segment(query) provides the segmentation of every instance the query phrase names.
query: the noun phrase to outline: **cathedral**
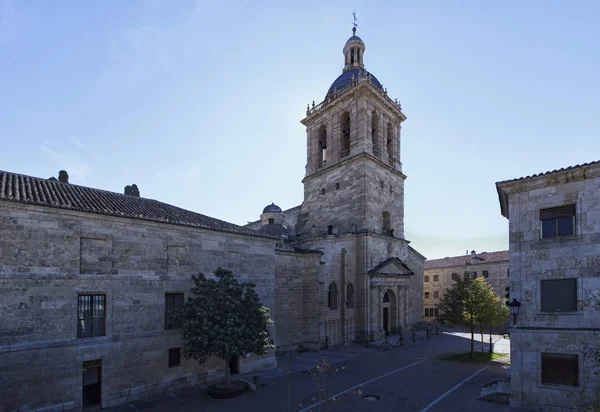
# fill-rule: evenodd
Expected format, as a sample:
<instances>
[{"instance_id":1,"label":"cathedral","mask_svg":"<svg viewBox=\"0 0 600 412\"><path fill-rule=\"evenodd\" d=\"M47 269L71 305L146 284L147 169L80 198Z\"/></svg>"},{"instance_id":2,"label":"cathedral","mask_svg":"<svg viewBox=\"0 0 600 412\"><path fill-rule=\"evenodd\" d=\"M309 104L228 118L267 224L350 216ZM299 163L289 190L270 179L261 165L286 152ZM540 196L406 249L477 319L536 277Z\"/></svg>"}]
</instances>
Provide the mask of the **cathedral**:
<instances>
[{"instance_id":1,"label":"cathedral","mask_svg":"<svg viewBox=\"0 0 600 412\"><path fill-rule=\"evenodd\" d=\"M306 126L307 157L303 204L285 211L274 204L267 205L257 221L243 227L141 196L137 185L126 186L123 194L73 184L65 171L49 179L0 170L0 296L2 319L0 326L0 398L6 410L80 410L86 407L109 407L146 398L154 394L222 379L226 373L224 362L213 357L203 364L182 357L182 332L167 322L169 314L178 309L191 292L190 276L202 272L208 275L221 266L242 279L254 283L263 304L269 307L275 324L270 331L277 351L314 350L395 334L423 320L423 275L425 258L410 246L404 235L404 179L401 160L401 123L406 119L397 101L391 99L376 77L364 68L365 43L354 32L343 47L344 68L318 105L309 106L302 124ZM248 354L230 359L230 372L242 374L278 366L275 352L262 356Z\"/></svg>"},{"instance_id":2,"label":"cathedral","mask_svg":"<svg viewBox=\"0 0 600 412\"><path fill-rule=\"evenodd\" d=\"M404 236L404 182L406 178L402 171L401 154L401 125L406 119L398 102L391 99L376 77L365 69L364 58L366 46L353 28L353 34L343 46L344 70L332 84L321 103L307 108L306 117L301 121L306 127L307 151L306 174L304 178L304 200L301 205L284 211L274 204L265 207L259 221L248 224L248 228L280 236L283 244L297 252L315 251L321 254L318 270L318 296L317 303L319 321L317 341L319 346L341 344L348 340L380 338L386 334L393 334L422 319L423 307L423 269L425 257L412 248Z\"/></svg>"}]
</instances>

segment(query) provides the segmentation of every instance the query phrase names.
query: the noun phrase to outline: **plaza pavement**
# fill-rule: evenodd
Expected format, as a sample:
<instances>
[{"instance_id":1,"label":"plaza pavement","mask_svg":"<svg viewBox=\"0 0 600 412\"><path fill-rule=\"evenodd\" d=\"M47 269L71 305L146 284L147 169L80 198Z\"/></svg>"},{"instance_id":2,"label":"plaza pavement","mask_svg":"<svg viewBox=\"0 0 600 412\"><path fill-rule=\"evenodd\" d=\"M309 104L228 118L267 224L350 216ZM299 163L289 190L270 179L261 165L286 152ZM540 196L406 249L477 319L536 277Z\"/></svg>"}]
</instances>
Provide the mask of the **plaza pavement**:
<instances>
[{"instance_id":1,"label":"plaza pavement","mask_svg":"<svg viewBox=\"0 0 600 412\"><path fill-rule=\"evenodd\" d=\"M469 339L462 334L445 333L407 346L390 348L381 342L367 348L361 345L350 345L325 351L298 353L291 366L285 364L286 356L279 357L280 368L244 377L252 382L252 376L258 376L257 392L248 392L240 397L229 400L214 400L207 395L205 386L193 387L113 409L113 412L158 411L204 411L208 412L233 411L305 412L328 411L338 412L347 411L415 411L432 412L449 411L506 412L511 410L508 405L491 403L478 400L480 385L507 376L506 368L502 363L474 364L439 360L443 355L468 351L470 347ZM322 362L324 355L335 371L326 384L317 382L309 370ZM499 348L505 343L500 336L494 336ZM374 395L378 400L366 400L365 395ZM480 350L481 345L476 343L476 350ZM484 342L490 338L484 335ZM392 338L390 342L398 342Z\"/></svg>"}]
</instances>

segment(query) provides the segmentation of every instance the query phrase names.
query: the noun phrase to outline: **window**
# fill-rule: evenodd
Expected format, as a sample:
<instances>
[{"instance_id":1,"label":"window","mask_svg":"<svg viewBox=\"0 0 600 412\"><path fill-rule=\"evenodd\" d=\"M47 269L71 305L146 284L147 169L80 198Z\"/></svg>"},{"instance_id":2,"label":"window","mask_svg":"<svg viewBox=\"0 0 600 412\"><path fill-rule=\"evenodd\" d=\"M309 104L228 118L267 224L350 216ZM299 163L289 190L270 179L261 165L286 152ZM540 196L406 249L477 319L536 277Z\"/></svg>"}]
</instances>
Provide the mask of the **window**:
<instances>
[{"instance_id":1,"label":"window","mask_svg":"<svg viewBox=\"0 0 600 412\"><path fill-rule=\"evenodd\" d=\"M429 308L425 308L425 315L423 316L428 317L429 317Z\"/></svg>"},{"instance_id":2,"label":"window","mask_svg":"<svg viewBox=\"0 0 600 412\"><path fill-rule=\"evenodd\" d=\"M424 282L429 282L430 280L429 275L425 275L427 276L424 276Z\"/></svg>"},{"instance_id":3,"label":"window","mask_svg":"<svg viewBox=\"0 0 600 412\"><path fill-rule=\"evenodd\" d=\"M335 283L331 283L329 287L328 298L328 307L331 309L337 309L338 305L338 298L337 287Z\"/></svg>"},{"instance_id":4,"label":"window","mask_svg":"<svg viewBox=\"0 0 600 412\"><path fill-rule=\"evenodd\" d=\"M460 280L460 275L457 273L452 273L451 277L453 281L457 281Z\"/></svg>"},{"instance_id":5,"label":"window","mask_svg":"<svg viewBox=\"0 0 600 412\"><path fill-rule=\"evenodd\" d=\"M510 277L510 269L507 269L507 277Z\"/></svg>"},{"instance_id":6,"label":"window","mask_svg":"<svg viewBox=\"0 0 600 412\"><path fill-rule=\"evenodd\" d=\"M328 225L328 234L331 234L329 235L333 234L333 227L332 225Z\"/></svg>"},{"instance_id":7,"label":"window","mask_svg":"<svg viewBox=\"0 0 600 412\"><path fill-rule=\"evenodd\" d=\"M180 348L170 348L169 350L168 357L169 355L168 364L169 368L174 367L180 366L181 364Z\"/></svg>"},{"instance_id":8,"label":"window","mask_svg":"<svg viewBox=\"0 0 600 412\"><path fill-rule=\"evenodd\" d=\"M433 280L434 282L438 282L439 280L439 275L433 275Z\"/></svg>"},{"instance_id":9,"label":"window","mask_svg":"<svg viewBox=\"0 0 600 412\"><path fill-rule=\"evenodd\" d=\"M439 293L440 292L436 291L434 293L434 298L439 298Z\"/></svg>"},{"instance_id":10,"label":"window","mask_svg":"<svg viewBox=\"0 0 600 412\"><path fill-rule=\"evenodd\" d=\"M384 181L382 180L380 180L380 186L383 190L384 186Z\"/></svg>"},{"instance_id":11,"label":"window","mask_svg":"<svg viewBox=\"0 0 600 412\"><path fill-rule=\"evenodd\" d=\"M482 271L482 276L485 278L489 278L489 272L487 271Z\"/></svg>"},{"instance_id":12,"label":"window","mask_svg":"<svg viewBox=\"0 0 600 412\"><path fill-rule=\"evenodd\" d=\"M103 294L80 294L78 297L78 338L83 338L101 336L105 336L105 308L106 296Z\"/></svg>"},{"instance_id":13,"label":"window","mask_svg":"<svg viewBox=\"0 0 600 412\"><path fill-rule=\"evenodd\" d=\"M425 292L425 299L429 299L430 297L430 292Z\"/></svg>"},{"instance_id":14,"label":"window","mask_svg":"<svg viewBox=\"0 0 600 412\"><path fill-rule=\"evenodd\" d=\"M176 329L181 327L180 323L175 322L171 319L174 312L182 308L184 301L184 293L165 293L165 330L172 329Z\"/></svg>"},{"instance_id":15,"label":"window","mask_svg":"<svg viewBox=\"0 0 600 412\"><path fill-rule=\"evenodd\" d=\"M575 204L543 209L540 210L541 232L541 238L550 238L560 236L571 235L575 234L574 228L575 218Z\"/></svg>"},{"instance_id":16,"label":"window","mask_svg":"<svg viewBox=\"0 0 600 412\"><path fill-rule=\"evenodd\" d=\"M578 355L542 353L542 383L554 385L579 386Z\"/></svg>"},{"instance_id":17,"label":"window","mask_svg":"<svg viewBox=\"0 0 600 412\"><path fill-rule=\"evenodd\" d=\"M335 185L335 190L339 190L340 186L339 182L338 184L337 182Z\"/></svg>"},{"instance_id":18,"label":"window","mask_svg":"<svg viewBox=\"0 0 600 412\"><path fill-rule=\"evenodd\" d=\"M472 279L476 279L477 277L477 273L476 271L472 271L471 273L471 277Z\"/></svg>"},{"instance_id":19,"label":"window","mask_svg":"<svg viewBox=\"0 0 600 412\"><path fill-rule=\"evenodd\" d=\"M320 193L321 195L325 195L325 188L322 188L320 191Z\"/></svg>"},{"instance_id":20,"label":"window","mask_svg":"<svg viewBox=\"0 0 600 412\"><path fill-rule=\"evenodd\" d=\"M435 308L434 311L435 311L435 315L433 316L438 317L439 317L439 308Z\"/></svg>"},{"instance_id":21,"label":"window","mask_svg":"<svg viewBox=\"0 0 600 412\"><path fill-rule=\"evenodd\" d=\"M271 225L275 224L274 223L274 218L269 218L268 220L268 224Z\"/></svg>"},{"instance_id":22,"label":"window","mask_svg":"<svg viewBox=\"0 0 600 412\"><path fill-rule=\"evenodd\" d=\"M543 312L550 312L573 311L577 311L577 280L574 278L570 279L541 280L541 308Z\"/></svg>"},{"instance_id":23,"label":"window","mask_svg":"<svg viewBox=\"0 0 600 412\"><path fill-rule=\"evenodd\" d=\"M390 301L389 293L386 291L383 297L383 302L385 303L389 303Z\"/></svg>"},{"instance_id":24,"label":"window","mask_svg":"<svg viewBox=\"0 0 600 412\"><path fill-rule=\"evenodd\" d=\"M346 307L349 308L353 308L354 304L353 299L354 301L354 292L352 283L348 283L347 285L346 296Z\"/></svg>"}]
</instances>

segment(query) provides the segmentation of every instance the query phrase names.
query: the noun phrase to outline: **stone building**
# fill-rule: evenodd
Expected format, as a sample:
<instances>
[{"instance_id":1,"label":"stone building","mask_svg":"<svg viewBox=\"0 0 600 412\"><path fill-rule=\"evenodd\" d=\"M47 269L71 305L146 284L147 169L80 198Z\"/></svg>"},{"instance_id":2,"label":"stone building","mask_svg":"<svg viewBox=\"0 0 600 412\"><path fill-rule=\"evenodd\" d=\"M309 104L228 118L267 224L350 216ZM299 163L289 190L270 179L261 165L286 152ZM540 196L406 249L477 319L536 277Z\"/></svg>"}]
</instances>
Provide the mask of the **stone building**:
<instances>
[{"instance_id":1,"label":"stone building","mask_svg":"<svg viewBox=\"0 0 600 412\"><path fill-rule=\"evenodd\" d=\"M308 107L302 123L307 127L307 157L303 204L283 212L277 205L266 206L260 220L246 226L271 233L281 229L281 239L298 251L321 251L318 279L318 347L343 343L347 340L380 338L387 334L393 334L422 319L423 267L424 257L412 248L404 236L404 176L401 161L401 123L406 119L397 100L392 100L376 77L364 68L365 43L354 33L343 47L344 71L332 84L321 103Z\"/></svg>"},{"instance_id":2,"label":"stone building","mask_svg":"<svg viewBox=\"0 0 600 412\"><path fill-rule=\"evenodd\" d=\"M511 405L520 408L542 409L546 411L579 409L586 410L585 405L597 400L600 393L600 364L600 241L600 160L527 177L496 183L502 213L509 221L510 295L521 304L515 328L511 329Z\"/></svg>"},{"instance_id":3,"label":"stone building","mask_svg":"<svg viewBox=\"0 0 600 412\"><path fill-rule=\"evenodd\" d=\"M176 388L217 380L225 375L224 362L212 358L202 366L181 356L181 330L167 328L168 313L179 307L190 292L190 275L202 272L209 274L219 267L231 269L238 278L255 283L262 302L271 309L275 325L270 332L278 350L299 348L316 349L354 339L376 338L396 332L422 319L423 256L410 247L404 236L403 204L404 180L400 160L400 125L405 118L398 103L391 100L377 79L363 68L364 42L354 34L343 47L346 68L328 92L324 102L309 109L303 123L307 128L307 160L304 203L285 212L273 204L266 206L259 222L242 227L140 196L137 185L126 186L124 194L70 184L67 172L46 180L0 170L0 411L25 410L79 410L86 406L112 406ZM233 374L277 366L274 354L231 359Z\"/></svg>"},{"instance_id":4,"label":"stone building","mask_svg":"<svg viewBox=\"0 0 600 412\"><path fill-rule=\"evenodd\" d=\"M493 288L497 295L504 299L509 282L509 266L508 251L486 252L477 253L473 250L462 256L447 257L439 259L426 260L424 266L424 317L426 321L431 321L439 316L437 305L446 292L458 278L467 275L473 278L483 277Z\"/></svg>"}]
</instances>

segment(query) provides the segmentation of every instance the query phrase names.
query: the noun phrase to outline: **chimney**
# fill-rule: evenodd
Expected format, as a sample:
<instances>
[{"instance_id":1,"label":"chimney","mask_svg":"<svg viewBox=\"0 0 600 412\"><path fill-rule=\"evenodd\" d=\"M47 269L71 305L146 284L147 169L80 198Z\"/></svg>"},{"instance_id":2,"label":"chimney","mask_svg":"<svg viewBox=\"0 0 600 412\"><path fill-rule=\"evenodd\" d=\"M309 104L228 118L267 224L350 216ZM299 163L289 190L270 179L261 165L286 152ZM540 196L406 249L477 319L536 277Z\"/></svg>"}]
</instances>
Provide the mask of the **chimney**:
<instances>
[{"instance_id":1,"label":"chimney","mask_svg":"<svg viewBox=\"0 0 600 412\"><path fill-rule=\"evenodd\" d=\"M69 182L69 177L68 173L64 170L60 170L58 174L58 180L62 183L64 183L68 184Z\"/></svg>"},{"instance_id":2,"label":"chimney","mask_svg":"<svg viewBox=\"0 0 600 412\"><path fill-rule=\"evenodd\" d=\"M137 197L139 198L140 197L140 193L138 188L136 184L134 183L135 184L125 186L124 190L124 194L127 195Z\"/></svg>"}]
</instances>

